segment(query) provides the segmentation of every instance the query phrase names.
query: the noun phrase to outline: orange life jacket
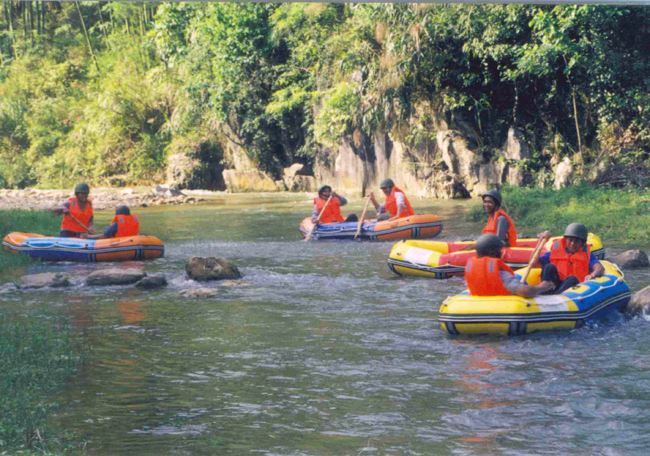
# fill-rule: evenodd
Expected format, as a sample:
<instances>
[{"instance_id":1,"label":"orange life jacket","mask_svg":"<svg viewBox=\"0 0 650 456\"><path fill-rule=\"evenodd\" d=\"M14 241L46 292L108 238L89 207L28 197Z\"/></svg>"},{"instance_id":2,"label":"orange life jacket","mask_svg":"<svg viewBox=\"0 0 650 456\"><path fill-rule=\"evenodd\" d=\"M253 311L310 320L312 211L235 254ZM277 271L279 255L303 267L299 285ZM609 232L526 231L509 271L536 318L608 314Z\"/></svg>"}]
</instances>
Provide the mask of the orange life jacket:
<instances>
[{"instance_id":1,"label":"orange life jacket","mask_svg":"<svg viewBox=\"0 0 650 456\"><path fill-rule=\"evenodd\" d=\"M138 235L139 229L139 220L137 215L116 215L110 224L118 222L118 230L115 237L125 237L134 236Z\"/></svg>"},{"instance_id":2,"label":"orange life jacket","mask_svg":"<svg viewBox=\"0 0 650 456\"><path fill-rule=\"evenodd\" d=\"M589 273L590 246L586 244L577 252L573 255L567 252L565 239L563 238L554 242L551 248L551 252L549 260L556 266L561 280L565 280L570 275L576 276L581 283L585 278Z\"/></svg>"},{"instance_id":3,"label":"orange life jacket","mask_svg":"<svg viewBox=\"0 0 650 456\"><path fill-rule=\"evenodd\" d=\"M343 222L344 219L341 213L339 199L333 196L321 217L319 223L326 223ZM314 199L314 204L316 205L318 213L320 214L328 200L322 198L319 196Z\"/></svg>"},{"instance_id":4,"label":"orange life jacket","mask_svg":"<svg viewBox=\"0 0 650 456\"><path fill-rule=\"evenodd\" d=\"M393 186L389 195L386 196L385 204L386 210L390 213L391 217L395 217L397 214L397 204L395 194L397 192L404 194L404 202L406 206L406 210L400 211L399 217L406 217L410 215L415 215L415 213L404 193L402 190L395 186Z\"/></svg>"},{"instance_id":5,"label":"orange life jacket","mask_svg":"<svg viewBox=\"0 0 650 456\"><path fill-rule=\"evenodd\" d=\"M486 225L481 234L497 234L497 224L499 216L503 216L509 221L509 227L507 231L505 241L507 246L511 247L515 247L517 240L516 229L514 223L510 217L506 212L500 209L489 215L488 221Z\"/></svg>"},{"instance_id":6,"label":"orange life jacket","mask_svg":"<svg viewBox=\"0 0 650 456\"><path fill-rule=\"evenodd\" d=\"M500 258L484 257L474 258L468 260L465 269L465 277L471 295L476 296L505 296L513 294L503 285L500 276L500 271L504 270L514 275L513 270L503 262Z\"/></svg>"},{"instance_id":7,"label":"orange life jacket","mask_svg":"<svg viewBox=\"0 0 650 456\"><path fill-rule=\"evenodd\" d=\"M61 230L66 230L81 233L85 232L87 230L79 225L72 217L76 219L87 227L91 218L93 215L92 203L90 199L87 200L84 211L81 211L79 203L76 197L73 197L68 200L70 204L69 210L71 216L64 214L61 226Z\"/></svg>"}]
</instances>

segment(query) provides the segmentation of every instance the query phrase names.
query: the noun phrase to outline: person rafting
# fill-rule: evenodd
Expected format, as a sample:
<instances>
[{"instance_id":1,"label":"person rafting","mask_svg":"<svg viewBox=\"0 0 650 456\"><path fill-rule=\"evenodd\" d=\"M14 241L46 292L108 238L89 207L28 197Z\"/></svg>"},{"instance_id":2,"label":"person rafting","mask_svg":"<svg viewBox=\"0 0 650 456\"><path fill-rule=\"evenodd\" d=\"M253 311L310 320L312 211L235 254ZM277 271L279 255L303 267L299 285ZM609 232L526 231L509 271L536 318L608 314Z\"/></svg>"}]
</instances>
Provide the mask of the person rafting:
<instances>
[{"instance_id":1,"label":"person rafting","mask_svg":"<svg viewBox=\"0 0 650 456\"><path fill-rule=\"evenodd\" d=\"M80 237L86 239L101 239L137 236L139 233L139 220L137 215L131 215L129 207L125 205L121 205L116 207L115 216L106 230L102 234L90 235L82 233Z\"/></svg>"},{"instance_id":2,"label":"person rafting","mask_svg":"<svg viewBox=\"0 0 650 456\"><path fill-rule=\"evenodd\" d=\"M572 223L567 226L563 238L553 242L550 251L539 257L537 266L542 267L541 280L553 283L555 287L547 294L558 294L583 282L603 275L605 271L604 267L591 251L588 242L588 230L586 226L580 223ZM550 237L550 231L541 232L540 237Z\"/></svg>"},{"instance_id":3,"label":"person rafting","mask_svg":"<svg viewBox=\"0 0 650 456\"><path fill-rule=\"evenodd\" d=\"M514 223L508 214L500 208L502 200L500 192L496 190L490 190L485 192L482 196L484 210L488 215L488 221L480 234L493 234L503 241L505 247L515 247L517 239L516 230ZM467 245L463 250L473 250L475 247L475 243Z\"/></svg>"},{"instance_id":4,"label":"person rafting","mask_svg":"<svg viewBox=\"0 0 650 456\"><path fill-rule=\"evenodd\" d=\"M395 185L392 179L386 178L380 184L380 188L386 197L385 204L381 205L377 202L374 193L370 193L370 199L378 213L378 221L385 220L394 220L403 217L407 217L411 215L416 215L408 200L404 192Z\"/></svg>"},{"instance_id":5,"label":"person rafting","mask_svg":"<svg viewBox=\"0 0 650 456\"><path fill-rule=\"evenodd\" d=\"M94 216L92 202L88 197L90 191L89 186L85 183L80 183L74 188L75 196L69 199L60 205L52 207L52 211L59 214L63 214L63 218L61 226L60 237L80 237L82 233L87 233L94 234L93 221Z\"/></svg>"},{"instance_id":6,"label":"person rafting","mask_svg":"<svg viewBox=\"0 0 650 456\"><path fill-rule=\"evenodd\" d=\"M330 185L322 185L318 190L318 196L314 200L314 206L311 219L312 223L329 223L352 222L358 221L356 214L350 214L345 220L341 213L340 207L347 204L347 199L333 191ZM327 202L331 195L332 198L328 204ZM319 218L319 216L324 208L325 210Z\"/></svg>"},{"instance_id":7,"label":"person rafting","mask_svg":"<svg viewBox=\"0 0 650 456\"><path fill-rule=\"evenodd\" d=\"M533 286L521 283L519 278L515 275L512 269L501 260L501 250L504 245L503 241L493 234L483 234L477 239L476 244L477 257L468 260L465 269L465 277L471 296L501 296L516 295L526 298L530 298L554 289L554 282L542 280L539 285Z\"/></svg>"}]
</instances>

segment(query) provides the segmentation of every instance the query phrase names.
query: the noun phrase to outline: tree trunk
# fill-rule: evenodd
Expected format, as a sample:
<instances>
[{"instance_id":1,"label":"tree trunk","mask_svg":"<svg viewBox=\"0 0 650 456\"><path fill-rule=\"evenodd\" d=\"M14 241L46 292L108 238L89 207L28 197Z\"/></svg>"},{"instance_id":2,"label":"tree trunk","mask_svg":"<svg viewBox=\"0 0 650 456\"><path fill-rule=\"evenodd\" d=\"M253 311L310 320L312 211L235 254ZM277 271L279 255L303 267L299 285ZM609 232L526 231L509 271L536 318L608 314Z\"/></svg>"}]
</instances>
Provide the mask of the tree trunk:
<instances>
[{"instance_id":1,"label":"tree trunk","mask_svg":"<svg viewBox=\"0 0 650 456\"><path fill-rule=\"evenodd\" d=\"M575 91L572 87L572 95L573 103L574 117L577 136L579 152L582 157L582 150L581 135L579 125L578 114L577 110L576 97Z\"/></svg>"},{"instance_id":2,"label":"tree trunk","mask_svg":"<svg viewBox=\"0 0 650 456\"><path fill-rule=\"evenodd\" d=\"M91 56L93 60L97 70L99 72L101 71L95 56L89 37L85 24L85 22L79 6L78 0L75 0L76 9L77 9L79 15L83 30Z\"/></svg>"},{"instance_id":3,"label":"tree trunk","mask_svg":"<svg viewBox=\"0 0 650 456\"><path fill-rule=\"evenodd\" d=\"M32 45L34 42L34 29L33 10L33 0L30 0L29 5L30 26L30 33L32 41Z\"/></svg>"},{"instance_id":4,"label":"tree trunk","mask_svg":"<svg viewBox=\"0 0 650 456\"><path fill-rule=\"evenodd\" d=\"M100 24L104 38L106 44L110 51L111 48L110 44L108 40L107 35L105 28L106 28L106 24L103 21L101 7L100 3L97 3L99 16L100 22Z\"/></svg>"}]
</instances>

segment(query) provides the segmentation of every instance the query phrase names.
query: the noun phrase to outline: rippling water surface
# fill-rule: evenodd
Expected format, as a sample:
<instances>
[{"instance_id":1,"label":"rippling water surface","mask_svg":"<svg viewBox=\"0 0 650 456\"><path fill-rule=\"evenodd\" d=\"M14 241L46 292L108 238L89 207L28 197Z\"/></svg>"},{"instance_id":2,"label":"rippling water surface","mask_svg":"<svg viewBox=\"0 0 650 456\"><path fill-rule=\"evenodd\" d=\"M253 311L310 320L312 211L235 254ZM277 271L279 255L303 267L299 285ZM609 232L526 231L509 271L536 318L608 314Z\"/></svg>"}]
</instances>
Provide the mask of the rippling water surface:
<instances>
[{"instance_id":1,"label":"rippling water surface","mask_svg":"<svg viewBox=\"0 0 650 456\"><path fill-rule=\"evenodd\" d=\"M462 279L439 280L395 277L385 263L393 243L329 242L301 242L297 225L312 209L307 195L258 195L221 196L199 206L140 209L143 231L166 241L165 258L143 264L147 273L164 273L171 284L163 290L142 291L129 287L84 287L83 277L107 264L78 265L66 264L38 266L27 272L62 271L74 274L77 285L65 291L6 292L0 304L15 311L40 314L45 307L68 315L90 346L90 361L58 400L66 406L53 423L87 438L89 453L98 455L249 454L278 455L647 455L650 451L650 325L642 318L618 318L569 332L538 333L515 338L493 337L453 338L441 331L435 317L444 297L464 290ZM220 287L215 283L200 285L184 278L184 261L191 256L223 256L240 267L245 287ZM473 203L414 201L420 212L436 212L446 222L441 240L476 236L481 227L460 219ZM221 289L216 297L200 299L181 297L180 290L204 286ZM649 272L628 272L628 282L635 291L650 283ZM97 227L109 222L110 213L100 214ZM364 201L356 200L349 205L360 214Z\"/></svg>"}]
</instances>

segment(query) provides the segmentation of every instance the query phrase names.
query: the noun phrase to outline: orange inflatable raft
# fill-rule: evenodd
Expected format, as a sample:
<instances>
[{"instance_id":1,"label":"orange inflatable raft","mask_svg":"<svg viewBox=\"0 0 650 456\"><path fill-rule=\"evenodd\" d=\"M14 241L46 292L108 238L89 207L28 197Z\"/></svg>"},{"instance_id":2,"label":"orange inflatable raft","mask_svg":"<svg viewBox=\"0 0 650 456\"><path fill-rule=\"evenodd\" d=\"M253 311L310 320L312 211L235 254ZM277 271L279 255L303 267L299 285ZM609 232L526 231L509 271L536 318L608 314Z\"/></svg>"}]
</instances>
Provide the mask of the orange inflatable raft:
<instances>
[{"instance_id":1,"label":"orange inflatable raft","mask_svg":"<svg viewBox=\"0 0 650 456\"><path fill-rule=\"evenodd\" d=\"M140 235L136 236L94 240L74 238L50 237L32 233L13 232L4 237L3 242L4 249L12 252L25 254L35 258L47 261L65 261L88 262L118 261L137 260L159 258L164 255L164 244L157 237Z\"/></svg>"},{"instance_id":2,"label":"orange inflatable raft","mask_svg":"<svg viewBox=\"0 0 650 456\"><path fill-rule=\"evenodd\" d=\"M374 220L363 222L357 239L378 241L407 239L424 239L436 237L442 230L443 226L442 222L437 216L430 214L407 216L390 221L379 221ZM353 240L357 231L359 222L343 222L337 223L318 224L312 235L312 240L324 240L328 239L343 240ZM305 236L315 227L310 218L305 218L300 225L301 234Z\"/></svg>"}]
</instances>

